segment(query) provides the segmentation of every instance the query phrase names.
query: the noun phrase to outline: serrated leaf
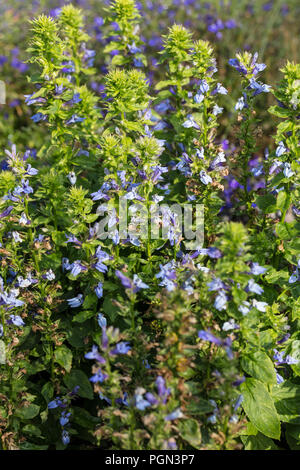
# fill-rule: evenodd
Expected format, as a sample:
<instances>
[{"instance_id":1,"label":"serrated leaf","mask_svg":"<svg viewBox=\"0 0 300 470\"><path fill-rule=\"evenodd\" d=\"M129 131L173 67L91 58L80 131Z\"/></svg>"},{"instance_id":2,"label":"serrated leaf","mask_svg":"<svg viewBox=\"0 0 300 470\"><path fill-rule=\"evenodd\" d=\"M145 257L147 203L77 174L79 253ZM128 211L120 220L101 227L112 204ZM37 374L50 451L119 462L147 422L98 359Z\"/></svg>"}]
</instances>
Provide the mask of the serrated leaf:
<instances>
[{"instance_id":1,"label":"serrated leaf","mask_svg":"<svg viewBox=\"0 0 300 470\"><path fill-rule=\"evenodd\" d=\"M249 419L260 432L268 437L278 439L280 438L280 421L272 398L264 384L256 379L252 378L247 378L245 382L241 384L241 392L244 398L242 404L244 410Z\"/></svg>"},{"instance_id":2,"label":"serrated leaf","mask_svg":"<svg viewBox=\"0 0 300 470\"><path fill-rule=\"evenodd\" d=\"M71 351L72 350L68 349L64 344L56 349L54 354L55 360L58 364L62 366L67 372L70 372L72 365L72 360L73 356Z\"/></svg>"},{"instance_id":3,"label":"serrated leaf","mask_svg":"<svg viewBox=\"0 0 300 470\"><path fill-rule=\"evenodd\" d=\"M201 433L199 423L194 419L187 419L189 420L184 420L179 422L178 427L180 436L191 445L197 449L201 442Z\"/></svg>"},{"instance_id":4,"label":"serrated leaf","mask_svg":"<svg viewBox=\"0 0 300 470\"><path fill-rule=\"evenodd\" d=\"M257 351L243 357L241 361L241 365L243 369L246 373L252 377L257 379L264 383L269 384L277 384L276 372L272 361L267 354L263 351Z\"/></svg>"},{"instance_id":5,"label":"serrated leaf","mask_svg":"<svg viewBox=\"0 0 300 470\"><path fill-rule=\"evenodd\" d=\"M286 381L281 384L273 386L271 393L276 408L281 420L285 422L292 422L300 424L299 410L300 396L300 385L295 384L289 381Z\"/></svg>"}]
</instances>

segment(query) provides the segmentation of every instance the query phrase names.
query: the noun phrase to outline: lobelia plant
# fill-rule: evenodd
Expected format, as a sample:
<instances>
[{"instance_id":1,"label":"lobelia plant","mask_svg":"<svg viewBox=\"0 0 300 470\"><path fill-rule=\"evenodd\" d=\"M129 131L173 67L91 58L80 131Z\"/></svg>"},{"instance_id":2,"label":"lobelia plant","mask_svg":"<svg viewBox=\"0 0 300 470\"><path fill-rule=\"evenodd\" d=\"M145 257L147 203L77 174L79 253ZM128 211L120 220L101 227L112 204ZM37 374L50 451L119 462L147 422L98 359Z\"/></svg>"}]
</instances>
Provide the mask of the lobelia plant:
<instances>
[{"instance_id":1,"label":"lobelia plant","mask_svg":"<svg viewBox=\"0 0 300 470\"><path fill-rule=\"evenodd\" d=\"M287 62L281 84L271 90L279 103L269 111L286 120L278 125L274 150L266 151L261 162L255 98L271 89L257 79L266 65L257 63L258 56L246 52L229 61L242 77L242 96L237 103L239 129L235 148L225 144L218 126L224 110L218 103L228 92L215 76L218 71L212 48L207 41L193 41L190 31L176 23L163 38L158 82L149 81L147 63L138 27L140 16L133 0L114 0L108 9L107 26L115 31L106 48L108 70L103 77L103 92L100 99L90 89L90 79L98 73L93 67L95 52L89 48L81 11L71 5L63 6L54 19L42 15L32 22L29 59L32 66L26 103L35 107L33 119L45 140L35 158L31 151L18 152L15 145L6 153L5 168L0 175L1 204L0 361L0 420L2 449L126 449L137 450L266 449L299 448L299 279L299 183L299 66ZM203 231L192 248L182 228L199 229L191 218L188 222L178 210L187 204L204 207Z\"/></svg>"}]
</instances>

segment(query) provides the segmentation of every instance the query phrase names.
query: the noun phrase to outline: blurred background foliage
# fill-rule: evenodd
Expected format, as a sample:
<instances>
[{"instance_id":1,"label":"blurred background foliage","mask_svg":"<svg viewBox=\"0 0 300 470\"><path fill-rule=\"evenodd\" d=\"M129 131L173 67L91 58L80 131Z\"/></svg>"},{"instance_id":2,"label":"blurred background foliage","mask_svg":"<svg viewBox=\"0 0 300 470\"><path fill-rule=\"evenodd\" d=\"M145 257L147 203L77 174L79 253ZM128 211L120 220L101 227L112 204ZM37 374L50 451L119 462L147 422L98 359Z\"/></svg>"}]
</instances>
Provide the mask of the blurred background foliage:
<instances>
[{"instance_id":1,"label":"blurred background foliage","mask_svg":"<svg viewBox=\"0 0 300 470\"><path fill-rule=\"evenodd\" d=\"M153 85L159 78L156 65L162 45L161 36L167 33L168 27L175 23L180 23L192 31L194 39L208 39L214 47L219 69L219 76L229 92L222 104L228 112L224 114L221 130L222 137L229 139L234 131L233 122L235 118L232 111L239 94L238 76L228 64L229 58L234 57L236 52L246 50L259 53L260 60L268 65L264 75L264 82L274 86L280 79L280 69L287 60L299 62L299 22L300 4L298 0L275 0L266 2L261 0L214 0L210 1L188 0L143 0L136 3L141 15L139 35L144 42L145 51L150 67L150 80ZM70 2L63 0L36 0L31 2L20 0L8 0L0 3L0 79L6 83L7 104L0 106L0 154L10 143L15 143L24 148L37 149L43 142L43 132L40 127L34 126L30 118L32 112L24 100L24 95L33 91L27 80L31 65L27 63L28 56L26 52L30 25L29 20L43 13L54 17L59 14L59 7ZM96 50L95 66L98 72L96 82L94 76L89 85L101 96L103 75L114 53L104 54L104 48L114 37L114 33L104 20L109 0L73 0L73 4L82 9L90 38L88 48ZM265 135L270 136L276 123L269 118L267 110L274 100L271 94L262 94L257 106ZM267 137L264 145L269 145ZM159 67L160 73L164 68Z\"/></svg>"}]
</instances>

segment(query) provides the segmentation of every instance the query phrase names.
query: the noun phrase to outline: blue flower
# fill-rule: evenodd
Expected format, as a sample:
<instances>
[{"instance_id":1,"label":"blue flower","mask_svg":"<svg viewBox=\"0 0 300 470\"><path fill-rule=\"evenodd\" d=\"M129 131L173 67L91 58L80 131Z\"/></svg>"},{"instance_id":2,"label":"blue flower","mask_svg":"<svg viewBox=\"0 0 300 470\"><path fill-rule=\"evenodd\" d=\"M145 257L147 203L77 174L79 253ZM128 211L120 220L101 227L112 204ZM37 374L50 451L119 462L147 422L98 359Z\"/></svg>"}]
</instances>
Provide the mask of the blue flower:
<instances>
[{"instance_id":1,"label":"blue flower","mask_svg":"<svg viewBox=\"0 0 300 470\"><path fill-rule=\"evenodd\" d=\"M233 59L229 59L228 63L233 67L239 72L244 75L248 74L247 73L247 69L240 63L238 59L234 58Z\"/></svg>"},{"instance_id":2,"label":"blue flower","mask_svg":"<svg viewBox=\"0 0 300 470\"><path fill-rule=\"evenodd\" d=\"M104 373L99 369L98 370L89 380L93 383L103 383L108 377L108 375Z\"/></svg>"},{"instance_id":3,"label":"blue flower","mask_svg":"<svg viewBox=\"0 0 300 470\"><path fill-rule=\"evenodd\" d=\"M35 114L29 119L33 120L33 122L37 123L37 122L46 120L47 119L47 115L43 114L40 112L39 112Z\"/></svg>"},{"instance_id":4,"label":"blue flower","mask_svg":"<svg viewBox=\"0 0 300 470\"><path fill-rule=\"evenodd\" d=\"M238 324L235 323L234 319L230 319L229 321L223 323L222 329L223 331L227 331L231 330L238 329L240 328Z\"/></svg>"},{"instance_id":5,"label":"blue flower","mask_svg":"<svg viewBox=\"0 0 300 470\"><path fill-rule=\"evenodd\" d=\"M124 287L130 289L134 286L133 285L131 279L124 275L120 270L116 270L115 273L116 276L120 279L123 286Z\"/></svg>"},{"instance_id":6,"label":"blue flower","mask_svg":"<svg viewBox=\"0 0 300 470\"><path fill-rule=\"evenodd\" d=\"M75 277L83 271L86 271L87 269L81 262L80 260L76 260L70 265L71 275Z\"/></svg>"},{"instance_id":7,"label":"blue flower","mask_svg":"<svg viewBox=\"0 0 300 470\"><path fill-rule=\"evenodd\" d=\"M71 413L69 412L64 411L61 413L60 422L61 426L63 427L67 424L69 423L69 419L71 415Z\"/></svg>"},{"instance_id":8,"label":"blue flower","mask_svg":"<svg viewBox=\"0 0 300 470\"><path fill-rule=\"evenodd\" d=\"M99 282L95 288L95 290L94 288L96 294L98 298L101 298L103 295L103 283L101 282Z\"/></svg>"},{"instance_id":9,"label":"blue flower","mask_svg":"<svg viewBox=\"0 0 300 470\"><path fill-rule=\"evenodd\" d=\"M249 84L250 88L254 90L253 96L255 96L259 94L264 92L267 93L270 91L271 87L271 86L264 84L260 82L255 81L255 79L250 79L250 80Z\"/></svg>"},{"instance_id":10,"label":"blue flower","mask_svg":"<svg viewBox=\"0 0 300 470\"><path fill-rule=\"evenodd\" d=\"M273 349L274 353L273 357L277 365L278 364L286 364L291 365L300 363L299 362L299 360L294 358L293 357L289 355L285 355L285 352L283 351L279 352L277 349Z\"/></svg>"},{"instance_id":11,"label":"blue flower","mask_svg":"<svg viewBox=\"0 0 300 470\"><path fill-rule=\"evenodd\" d=\"M51 268L50 270L49 270L42 276L43 278L48 280L51 281L55 279L55 275L53 271L52 270Z\"/></svg>"},{"instance_id":12,"label":"blue flower","mask_svg":"<svg viewBox=\"0 0 300 470\"><path fill-rule=\"evenodd\" d=\"M66 407L66 405L58 396L56 399L48 403L48 408L50 409L54 409L58 407L62 408Z\"/></svg>"},{"instance_id":13,"label":"blue flower","mask_svg":"<svg viewBox=\"0 0 300 470\"><path fill-rule=\"evenodd\" d=\"M11 314L9 320L7 320L8 325L9 324L13 324L20 327L25 325L24 321L22 319L19 315L15 315Z\"/></svg>"},{"instance_id":14,"label":"blue flower","mask_svg":"<svg viewBox=\"0 0 300 470\"><path fill-rule=\"evenodd\" d=\"M197 93L194 97L194 101L198 104L200 104L204 99L204 95L200 93ZM185 125L184 125L184 127L189 127ZM192 127L191 125L190 127Z\"/></svg>"},{"instance_id":15,"label":"blue flower","mask_svg":"<svg viewBox=\"0 0 300 470\"><path fill-rule=\"evenodd\" d=\"M165 421L170 421L184 417L183 416L183 414L180 408L178 408L166 416L164 417Z\"/></svg>"},{"instance_id":16,"label":"blue flower","mask_svg":"<svg viewBox=\"0 0 300 470\"><path fill-rule=\"evenodd\" d=\"M286 178L289 178L294 175L294 172L292 171L290 163L286 162L284 164L284 168L283 173Z\"/></svg>"},{"instance_id":17,"label":"blue flower","mask_svg":"<svg viewBox=\"0 0 300 470\"><path fill-rule=\"evenodd\" d=\"M260 295L264 292L264 289L257 284L253 279L250 279L247 286L247 290L250 292Z\"/></svg>"},{"instance_id":18,"label":"blue flower","mask_svg":"<svg viewBox=\"0 0 300 470\"><path fill-rule=\"evenodd\" d=\"M287 152L287 149L284 144L283 141L280 141L276 149L275 153L277 157L279 157L283 155L283 154Z\"/></svg>"},{"instance_id":19,"label":"blue flower","mask_svg":"<svg viewBox=\"0 0 300 470\"><path fill-rule=\"evenodd\" d=\"M70 442L70 438L69 433L65 430L63 430L62 433L62 441L64 445L68 445Z\"/></svg>"},{"instance_id":20,"label":"blue flower","mask_svg":"<svg viewBox=\"0 0 300 470\"><path fill-rule=\"evenodd\" d=\"M211 183L212 183L212 178L203 170L201 170L200 173L200 178L201 182L205 185L207 185Z\"/></svg>"},{"instance_id":21,"label":"blue flower","mask_svg":"<svg viewBox=\"0 0 300 470\"><path fill-rule=\"evenodd\" d=\"M198 337L203 340L208 341L215 344L220 345L222 345L222 340L219 338L218 338L208 331L202 330L201 329L198 333Z\"/></svg>"},{"instance_id":22,"label":"blue flower","mask_svg":"<svg viewBox=\"0 0 300 470\"><path fill-rule=\"evenodd\" d=\"M268 305L268 303L264 302L260 302L255 300L257 299L253 299L253 307L260 311L261 312L266 312L266 308Z\"/></svg>"},{"instance_id":23,"label":"blue flower","mask_svg":"<svg viewBox=\"0 0 300 470\"><path fill-rule=\"evenodd\" d=\"M228 94L228 90L220 83L217 83L217 85L213 93L218 93L224 95Z\"/></svg>"},{"instance_id":24,"label":"blue flower","mask_svg":"<svg viewBox=\"0 0 300 470\"><path fill-rule=\"evenodd\" d=\"M38 174L38 170L34 168L29 164L28 164L26 169L26 173L27 175L34 176L34 175Z\"/></svg>"},{"instance_id":25,"label":"blue flower","mask_svg":"<svg viewBox=\"0 0 300 470\"><path fill-rule=\"evenodd\" d=\"M101 328L101 329L105 329L107 326L107 321L103 314L99 313L98 314L97 318L98 322L98 323Z\"/></svg>"},{"instance_id":26,"label":"blue flower","mask_svg":"<svg viewBox=\"0 0 300 470\"><path fill-rule=\"evenodd\" d=\"M12 212L13 208L13 206L11 206L7 207L0 215L0 218L2 218L6 217Z\"/></svg>"},{"instance_id":27,"label":"blue flower","mask_svg":"<svg viewBox=\"0 0 300 470\"><path fill-rule=\"evenodd\" d=\"M85 117L81 117L76 114L74 114L66 121L66 125L75 124L73 123L81 122L85 120Z\"/></svg>"},{"instance_id":28,"label":"blue flower","mask_svg":"<svg viewBox=\"0 0 300 470\"><path fill-rule=\"evenodd\" d=\"M207 283L207 286L210 288L207 290L211 291L214 291L222 289L226 286L224 284L219 278L214 278L211 282Z\"/></svg>"},{"instance_id":29,"label":"blue flower","mask_svg":"<svg viewBox=\"0 0 300 470\"><path fill-rule=\"evenodd\" d=\"M225 291L221 290L219 294L217 296L214 303L214 307L218 310L221 311L226 309L227 303L227 297L225 293Z\"/></svg>"},{"instance_id":30,"label":"blue flower","mask_svg":"<svg viewBox=\"0 0 300 470\"><path fill-rule=\"evenodd\" d=\"M235 110L242 110L245 106L245 102L244 97L240 97L237 102L235 106Z\"/></svg>"},{"instance_id":31,"label":"blue flower","mask_svg":"<svg viewBox=\"0 0 300 470\"><path fill-rule=\"evenodd\" d=\"M151 406L151 403L143 398L143 396L142 391L141 392L139 388L136 392L135 396L134 394L134 399L136 408L142 411L146 409L147 407ZM140 389L142 390L144 389Z\"/></svg>"},{"instance_id":32,"label":"blue flower","mask_svg":"<svg viewBox=\"0 0 300 470\"><path fill-rule=\"evenodd\" d=\"M131 347L130 347L128 342L120 342L116 344L115 348L110 351L111 356L112 355L125 354L131 350Z\"/></svg>"},{"instance_id":33,"label":"blue flower","mask_svg":"<svg viewBox=\"0 0 300 470\"><path fill-rule=\"evenodd\" d=\"M251 306L249 302L245 301L242 301L242 303L238 308L238 309L242 314L243 315L247 315L245 314L249 313L250 309Z\"/></svg>"},{"instance_id":34,"label":"blue flower","mask_svg":"<svg viewBox=\"0 0 300 470\"><path fill-rule=\"evenodd\" d=\"M197 129L201 128L199 126L195 121L192 116L193 115L188 115L188 117L183 124L183 127L188 128L192 128L192 127Z\"/></svg>"},{"instance_id":35,"label":"blue flower","mask_svg":"<svg viewBox=\"0 0 300 470\"><path fill-rule=\"evenodd\" d=\"M92 349L90 352L86 353L84 357L87 359L92 359L96 360L100 363L104 364L105 363L105 359L99 354L98 348L95 344L94 346L93 344Z\"/></svg>"},{"instance_id":36,"label":"blue flower","mask_svg":"<svg viewBox=\"0 0 300 470\"><path fill-rule=\"evenodd\" d=\"M264 274L267 270L268 269L261 266L256 262L253 262L251 269L251 273L254 275L257 275Z\"/></svg>"},{"instance_id":37,"label":"blue flower","mask_svg":"<svg viewBox=\"0 0 300 470\"><path fill-rule=\"evenodd\" d=\"M68 303L71 308L76 308L82 305L83 301L83 296L82 294L78 294L78 296L67 300Z\"/></svg>"}]
</instances>

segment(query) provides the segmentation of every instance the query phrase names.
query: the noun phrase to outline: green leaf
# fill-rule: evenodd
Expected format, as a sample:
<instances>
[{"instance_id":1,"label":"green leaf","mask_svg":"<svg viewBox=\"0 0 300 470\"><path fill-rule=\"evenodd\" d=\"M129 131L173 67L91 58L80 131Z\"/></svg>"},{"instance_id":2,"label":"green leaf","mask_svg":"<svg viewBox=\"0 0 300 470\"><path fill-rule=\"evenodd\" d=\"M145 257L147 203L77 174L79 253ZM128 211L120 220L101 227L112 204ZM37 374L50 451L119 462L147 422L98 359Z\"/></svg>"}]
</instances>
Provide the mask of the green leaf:
<instances>
[{"instance_id":1,"label":"green leaf","mask_svg":"<svg viewBox=\"0 0 300 470\"><path fill-rule=\"evenodd\" d=\"M196 399L187 404L187 410L189 414L194 415L201 415L209 413L213 411L214 410L214 406L209 402L208 401L201 398L200 399Z\"/></svg>"},{"instance_id":2,"label":"green leaf","mask_svg":"<svg viewBox=\"0 0 300 470\"><path fill-rule=\"evenodd\" d=\"M86 398L91 400L94 396L93 389L90 382L88 378L84 372L80 370L75 369L73 370L72 370L70 374L64 377L64 382L67 387L71 390L75 388L75 386L79 386L80 387L78 393L77 391L77 395L83 398Z\"/></svg>"},{"instance_id":3,"label":"green leaf","mask_svg":"<svg viewBox=\"0 0 300 470\"><path fill-rule=\"evenodd\" d=\"M85 428L92 429L93 431L94 427L102 420L100 418L93 416L87 411L85 409L77 407L73 406L75 407L72 407L74 413L72 419L73 422Z\"/></svg>"},{"instance_id":4,"label":"green leaf","mask_svg":"<svg viewBox=\"0 0 300 470\"><path fill-rule=\"evenodd\" d=\"M32 419L38 415L41 407L35 404L31 403L30 405L24 406L23 407L16 410L15 415L18 417L22 419L26 419L27 420Z\"/></svg>"},{"instance_id":5,"label":"green leaf","mask_svg":"<svg viewBox=\"0 0 300 470\"><path fill-rule=\"evenodd\" d=\"M41 393L44 398L47 404L52 399L54 392L54 388L50 381L42 387Z\"/></svg>"},{"instance_id":6,"label":"green leaf","mask_svg":"<svg viewBox=\"0 0 300 470\"><path fill-rule=\"evenodd\" d=\"M72 365L72 360L73 356L71 351L64 345L63 345L58 348L55 351L54 358L55 356L55 361L60 365L68 372L70 372Z\"/></svg>"},{"instance_id":7,"label":"green leaf","mask_svg":"<svg viewBox=\"0 0 300 470\"><path fill-rule=\"evenodd\" d=\"M72 322L82 323L91 318L95 316L95 312L91 310L84 310L80 312L73 317Z\"/></svg>"},{"instance_id":8,"label":"green leaf","mask_svg":"<svg viewBox=\"0 0 300 470\"><path fill-rule=\"evenodd\" d=\"M276 200L274 196L270 194L265 194L267 195L259 196L257 197L256 201L255 201L257 205L262 211L266 213L270 213L275 212L276 208Z\"/></svg>"},{"instance_id":9,"label":"green leaf","mask_svg":"<svg viewBox=\"0 0 300 470\"><path fill-rule=\"evenodd\" d=\"M243 357L241 361L241 365L244 371L252 377L257 379L267 384L277 384L276 372L272 361L266 353L262 351L257 351Z\"/></svg>"},{"instance_id":10,"label":"green leaf","mask_svg":"<svg viewBox=\"0 0 300 470\"><path fill-rule=\"evenodd\" d=\"M20 450L47 450L49 446L47 445L38 445L28 442L24 442L20 444Z\"/></svg>"},{"instance_id":11,"label":"green leaf","mask_svg":"<svg viewBox=\"0 0 300 470\"><path fill-rule=\"evenodd\" d=\"M283 212L288 208L289 204L289 195L283 190L278 193L277 200L276 204L278 209L282 212Z\"/></svg>"},{"instance_id":12,"label":"green leaf","mask_svg":"<svg viewBox=\"0 0 300 470\"><path fill-rule=\"evenodd\" d=\"M29 425L24 426L22 430L24 433L44 439L41 435L41 431L38 427L31 424L27 424Z\"/></svg>"},{"instance_id":13,"label":"green leaf","mask_svg":"<svg viewBox=\"0 0 300 470\"><path fill-rule=\"evenodd\" d=\"M245 382L241 386L241 392L244 398L242 404L244 410L249 419L260 432L271 438L280 439L280 421L273 401L265 385L259 381L253 378L247 378Z\"/></svg>"},{"instance_id":14,"label":"green leaf","mask_svg":"<svg viewBox=\"0 0 300 470\"><path fill-rule=\"evenodd\" d=\"M241 439L244 445L246 451L247 450L279 450L279 449L273 441L273 440L268 437L267 437L261 433L256 434L258 435L245 436L241 436Z\"/></svg>"},{"instance_id":15,"label":"green leaf","mask_svg":"<svg viewBox=\"0 0 300 470\"><path fill-rule=\"evenodd\" d=\"M194 419L190 419L186 420L180 421L178 427L180 436L191 445L196 448L200 445L201 441L201 433L199 423Z\"/></svg>"},{"instance_id":16,"label":"green leaf","mask_svg":"<svg viewBox=\"0 0 300 470\"><path fill-rule=\"evenodd\" d=\"M271 267L268 272L265 276L265 280L269 283L271 284L285 282L289 280L290 275L288 271L281 270L277 271L277 270Z\"/></svg>"},{"instance_id":17,"label":"green leaf","mask_svg":"<svg viewBox=\"0 0 300 470\"><path fill-rule=\"evenodd\" d=\"M288 223L284 222L284 223L279 222L276 226L276 232L280 239L283 240L289 240L295 237L299 234L298 226L299 224L292 223Z\"/></svg>"},{"instance_id":18,"label":"green leaf","mask_svg":"<svg viewBox=\"0 0 300 470\"><path fill-rule=\"evenodd\" d=\"M83 303L83 308L86 309L90 309L94 307L96 307L97 303L98 300L96 295L92 294L88 294L85 298L85 299Z\"/></svg>"},{"instance_id":19,"label":"green leaf","mask_svg":"<svg viewBox=\"0 0 300 470\"><path fill-rule=\"evenodd\" d=\"M271 393L276 408L281 420L285 422L291 422L300 424L299 408L300 398L300 385L295 384L289 381L286 381L281 384L273 386Z\"/></svg>"}]
</instances>

